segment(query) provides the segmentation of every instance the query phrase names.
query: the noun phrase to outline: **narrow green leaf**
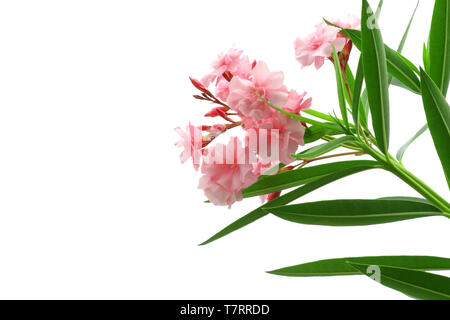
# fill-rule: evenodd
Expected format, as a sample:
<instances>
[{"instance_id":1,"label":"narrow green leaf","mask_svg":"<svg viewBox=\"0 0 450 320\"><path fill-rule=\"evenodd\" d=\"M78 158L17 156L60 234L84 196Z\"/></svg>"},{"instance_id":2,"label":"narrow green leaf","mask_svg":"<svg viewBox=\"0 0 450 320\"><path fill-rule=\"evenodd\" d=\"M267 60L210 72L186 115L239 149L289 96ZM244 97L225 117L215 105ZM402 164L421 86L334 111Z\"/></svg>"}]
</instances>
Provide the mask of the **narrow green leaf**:
<instances>
[{"instance_id":1,"label":"narrow green leaf","mask_svg":"<svg viewBox=\"0 0 450 320\"><path fill-rule=\"evenodd\" d=\"M428 125L426 124L411 138L399 149L396 155L396 157L398 161L402 161L403 156L408 147L419 137L428 129Z\"/></svg>"},{"instance_id":2,"label":"narrow green leaf","mask_svg":"<svg viewBox=\"0 0 450 320\"><path fill-rule=\"evenodd\" d=\"M359 263L370 265L381 265L411 269L422 271L435 270L450 270L450 259L446 258L426 256L374 256L370 257L357 257L330 259L323 260L301 264L270 271L269 273L277 275L293 277L331 276L350 275L360 275L360 271L356 270L348 264L348 262Z\"/></svg>"},{"instance_id":3,"label":"narrow green leaf","mask_svg":"<svg viewBox=\"0 0 450 320\"><path fill-rule=\"evenodd\" d=\"M377 8L375 15L376 15L376 19L378 22L381 12L382 8L384 1L385 0L380 0L378 5Z\"/></svg>"},{"instance_id":4,"label":"narrow green leaf","mask_svg":"<svg viewBox=\"0 0 450 320\"><path fill-rule=\"evenodd\" d=\"M346 69L346 74L347 82L349 86L350 92L354 93L355 79L355 78L349 65L350 64L347 64Z\"/></svg>"},{"instance_id":5,"label":"narrow green leaf","mask_svg":"<svg viewBox=\"0 0 450 320\"><path fill-rule=\"evenodd\" d=\"M374 165L361 165L346 169L315 180L267 203L263 205L237 220L223 229L201 244L201 245L205 245L221 238L254 222L267 215L269 213L263 209L272 206L279 206L287 204L326 185L345 177L374 168Z\"/></svg>"},{"instance_id":6,"label":"narrow green leaf","mask_svg":"<svg viewBox=\"0 0 450 320\"><path fill-rule=\"evenodd\" d=\"M363 62L361 57L358 64L355 83L354 88L352 106L352 114L353 118L356 128L359 128L360 122L361 113L364 112L364 108L361 101L361 95L364 77L363 68Z\"/></svg>"},{"instance_id":7,"label":"narrow green leaf","mask_svg":"<svg viewBox=\"0 0 450 320\"><path fill-rule=\"evenodd\" d=\"M326 176L336 172L359 167L367 167L369 166L374 167L378 166L378 162L367 160L356 160L352 161L346 161L329 163L282 172L275 175L267 176L263 179L255 183L242 191L244 198L253 197L283 190L301 185L311 181L311 180Z\"/></svg>"},{"instance_id":8,"label":"narrow green leaf","mask_svg":"<svg viewBox=\"0 0 450 320\"><path fill-rule=\"evenodd\" d=\"M342 72L344 88L344 93L345 99L349 107L352 103L352 98L351 94L353 93L354 89L354 82L355 80L348 62L346 67L345 72ZM348 111L351 112L351 108L347 108Z\"/></svg>"},{"instance_id":9,"label":"narrow green leaf","mask_svg":"<svg viewBox=\"0 0 450 320\"><path fill-rule=\"evenodd\" d=\"M364 89L364 90L361 96L362 108L359 113L360 118L360 122L363 127L368 130L368 120L370 108L369 107L368 97L367 93L367 89Z\"/></svg>"},{"instance_id":10,"label":"narrow green leaf","mask_svg":"<svg viewBox=\"0 0 450 320\"><path fill-rule=\"evenodd\" d=\"M337 127L337 130L332 130L318 126L314 125L309 127L305 130L304 139L304 143L307 144L314 142L322 138L327 135L331 135L330 136L342 134L339 130L341 129Z\"/></svg>"},{"instance_id":11,"label":"narrow green leaf","mask_svg":"<svg viewBox=\"0 0 450 320\"><path fill-rule=\"evenodd\" d=\"M438 87L445 97L448 91L450 76L450 0L435 0L435 4L434 9L429 38L429 54L430 68L429 72L430 76Z\"/></svg>"},{"instance_id":12,"label":"narrow green leaf","mask_svg":"<svg viewBox=\"0 0 450 320\"><path fill-rule=\"evenodd\" d=\"M430 71L430 58L428 49L425 43L424 42L423 49L423 61L425 70L428 74Z\"/></svg>"},{"instance_id":13,"label":"narrow green leaf","mask_svg":"<svg viewBox=\"0 0 450 320\"><path fill-rule=\"evenodd\" d=\"M325 114L316 110L311 109L301 110L305 113L321 119L327 121L332 122L334 118L327 114Z\"/></svg>"},{"instance_id":14,"label":"narrow green leaf","mask_svg":"<svg viewBox=\"0 0 450 320\"><path fill-rule=\"evenodd\" d=\"M443 276L421 271L403 268L379 265L372 265L352 262L348 261L349 265L353 267L357 270L385 286L401 292L408 296L416 299L437 300L450 300L450 278Z\"/></svg>"},{"instance_id":15,"label":"narrow green leaf","mask_svg":"<svg viewBox=\"0 0 450 320\"><path fill-rule=\"evenodd\" d=\"M402 53L405 44L411 27L413 21L418 7L420 2L420 0L418 0L415 8L412 15L406 28L403 35L398 47L397 50L398 53ZM414 92L416 93L420 92L420 87L417 87L419 83L418 81L413 83L418 89L418 92ZM389 78L389 84L391 84L393 79L392 75L390 75ZM409 90L410 90L410 88L406 86L404 87ZM399 85L400 84L402 83L397 80ZM397 85L397 82L393 84Z\"/></svg>"},{"instance_id":16,"label":"narrow green leaf","mask_svg":"<svg viewBox=\"0 0 450 320\"><path fill-rule=\"evenodd\" d=\"M393 197L388 197L378 198L381 200L400 200L413 201L425 203L429 205L433 205L429 200L421 198L404 196L391 196Z\"/></svg>"},{"instance_id":17,"label":"narrow green leaf","mask_svg":"<svg viewBox=\"0 0 450 320\"><path fill-rule=\"evenodd\" d=\"M313 159L329 152L338 148L344 144L348 142L353 142L354 138L351 136L343 136L345 137L338 138L317 146L315 146L301 153L291 156L297 159Z\"/></svg>"},{"instance_id":18,"label":"narrow green leaf","mask_svg":"<svg viewBox=\"0 0 450 320\"><path fill-rule=\"evenodd\" d=\"M420 3L420 0L418 0L416 4L416 6L410 19L406 29L404 33L397 49L397 52L401 53L402 52L406 41L413 21L418 7Z\"/></svg>"},{"instance_id":19,"label":"narrow green leaf","mask_svg":"<svg viewBox=\"0 0 450 320\"><path fill-rule=\"evenodd\" d=\"M332 56L333 58L336 77L338 96L339 103L341 114L345 125L348 129L348 121L347 108L345 96L345 90L343 77L339 58L336 51L335 47L333 46Z\"/></svg>"},{"instance_id":20,"label":"narrow green leaf","mask_svg":"<svg viewBox=\"0 0 450 320\"><path fill-rule=\"evenodd\" d=\"M389 104L388 79L386 59L386 55L382 38L381 33L377 25L371 26L368 19L373 19L373 13L369 15L372 12L367 0L363 0L361 29L362 43L362 55L365 79L367 86L369 103L373 121L372 121L376 139L380 149L387 155L389 146Z\"/></svg>"},{"instance_id":21,"label":"narrow green leaf","mask_svg":"<svg viewBox=\"0 0 450 320\"><path fill-rule=\"evenodd\" d=\"M402 83L411 91L415 93L420 94L420 82L417 75L419 71L415 65L406 58L399 53L384 44L386 58L387 68L388 73L394 78L398 79ZM342 29L340 33L345 36L351 39L352 41L360 51L362 47L361 31L357 30L347 29Z\"/></svg>"},{"instance_id":22,"label":"narrow green leaf","mask_svg":"<svg viewBox=\"0 0 450 320\"><path fill-rule=\"evenodd\" d=\"M422 90L422 98L428 125L438 154L449 186L450 188L450 107L442 93L425 71L421 70Z\"/></svg>"},{"instance_id":23,"label":"narrow green leaf","mask_svg":"<svg viewBox=\"0 0 450 320\"><path fill-rule=\"evenodd\" d=\"M414 90L413 90L409 87L404 84L397 79L392 77L390 77L390 84L394 85L394 86L402 88L411 92L415 94L419 94L420 93Z\"/></svg>"},{"instance_id":24,"label":"narrow green leaf","mask_svg":"<svg viewBox=\"0 0 450 320\"><path fill-rule=\"evenodd\" d=\"M415 201L403 200L365 200L353 199L351 200L331 200L268 208L268 211L281 218L292 222L304 224L334 226L359 226L388 223L417 218L442 215L438 209L431 205Z\"/></svg>"}]
</instances>

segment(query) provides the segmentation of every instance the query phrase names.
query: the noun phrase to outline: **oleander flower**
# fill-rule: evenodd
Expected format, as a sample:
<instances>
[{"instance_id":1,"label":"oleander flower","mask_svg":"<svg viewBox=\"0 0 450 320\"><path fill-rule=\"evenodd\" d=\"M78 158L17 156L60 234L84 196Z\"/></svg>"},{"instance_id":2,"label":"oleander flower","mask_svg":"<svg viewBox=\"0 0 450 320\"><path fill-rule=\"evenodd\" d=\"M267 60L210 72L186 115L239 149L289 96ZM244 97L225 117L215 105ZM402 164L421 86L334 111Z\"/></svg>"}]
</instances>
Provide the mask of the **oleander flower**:
<instances>
[{"instance_id":1,"label":"oleander flower","mask_svg":"<svg viewBox=\"0 0 450 320\"><path fill-rule=\"evenodd\" d=\"M248 148L243 147L242 144L237 137L232 137L227 145L218 144L213 148L209 149L203 161L201 169L202 176L198 187L203 190L206 196L213 204L223 206L231 206L234 202L242 200L242 190L256 182L257 178L260 173L254 164L249 163L248 156Z\"/></svg>"},{"instance_id":2,"label":"oleander flower","mask_svg":"<svg viewBox=\"0 0 450 320\"><path fill-rule=\"evenodd\" d=\"M330 57L332 53L333 44L338 52L342 50L346 43L346 39L338 36L339 29L328 25L324 22L322 22L316 25L314 33L309 35L304 38L297 38L295 42L295 53L297 61L301 63L303 68L304 67L314 64L317 70L322 67L326 58Z\"/></svg>"},{"instance_id":3,"label":"oleander flower","mask_svg":"<svg viewBox=\"0 0 450 320\"><path fill-rule=\"evenodd\" d=\"M269 102L278 107L282 107L287 102L288 96L288 89L283 85L284 77L283 72L270 72L265 62L258 62L252 70L250 80L241 78L236 76L232 78L229 87L229 94L227 99L227 103L231 109L237 112L243 117L251 118L257 121L266 118L271 117L272 113L272 108L258 98L254 93L255 92Z\"/></svg>"},{"instance_id":4,"label":"oleander flower","mask_svg":"<svg viewBox=\"0 0 450 320\"><path fill-rule=\"evenodd\" d=\"M246 144L252 149L251 152L256 152L262 161L274 163L278 162L288 164L296 160L290 155L296 152L299 146L304 144L304 137L305 129L299 120L291 118L279 112L275 111L270 118L267 118L260 121L246 121L244 127L247 131ZM278 152L273 155L273 151ZM264 130L264 134L260 133Z\"/></svg>"},{"instance_id":5,"label":"oleander flower","mask_svg":"<svg viewBox=\"0 0 450 320\"><path fill-rule=\"evenodd\" d=\"M202 83L207 87L216 80L217 83L222 80L226 80L224 74L229 73L234 76L238 76L242 78L248 78L252 69L252 64L247 56L243 55L243 51L239 49L235 48L231 48L225 53L221 53L218 57L218 59L211 64L213 71L202 78Z\"/></svg>"},{"instance_id":6,"label":"oleander flower","mask_svg":"<svg viewBox=\"0 0 450 320\"><path fill-rule=\"evenodd\" d=\"M295 53L297 61L301 63L303 68L304 67L314 64L317 70L322 67L326 58L330 57L332 54L332 47L335 46L337 52L342 51L349 40L340 34L338 28L329 25L324 22L321 22L315 26L315 31L311 34L303 38L297 38L295 42ZM354 29L360 29L361 21L358 17L349 14L346 21L334 20L333 23L343 28Z\"/></svg>"},{"instance_id":7,"label":"oleander flower","mask_svg":"<svg viewBox=\"0 0 450 320\"><path fill-rule=\"evenodd\" d=\"M221 79L217 81L215 92L217 97L223 101L226 101L229 95L229 87L230 83L228 80L224 79Z\"/></svg>"},{"instance_id":8,"label":"oleander flower","mask_svg":"<svg viewBox=\"0 0 450 320\"><path fill-rule=\"evenodd\" d=\"M347 17L347 21L336 20L332 21L334 24L346 29L355 29L360 30L361 25L361 21L360 18L351 14L350 13ZM338 37L345 37L339 33L338 32Z\"/></svg>"},{"instance_id":9,"label":"oleander flower","mask_svg":"<svg viewBox=\"0 0 450 320\"><path fill-rule=\"evenodd\" d=\"M312 102L312 98L309 98L305 100L304 99L307 93L305 92L301 95L296 92L295 90L290 90L288 98L286 104L282 107L283 109L290 112L290 113L299 114L301 110L307 109L311 107Z\"/></svg>"},{"instance_id":10,"label":"oleander flower","mask_svg":"<svg viewBox=\"0 0 450 320\"><path fill-rule=\"evenodd\" d=\"M181 163L185 163L188 159L192 158L195 170L199 170L202 153L202 133L201 129L194 126L189 123L185 131L179 127L175 128L175 130L181 137L183 139L175 143L176 146L184 148L180 156Z\"/></svg>"}]
</instances>

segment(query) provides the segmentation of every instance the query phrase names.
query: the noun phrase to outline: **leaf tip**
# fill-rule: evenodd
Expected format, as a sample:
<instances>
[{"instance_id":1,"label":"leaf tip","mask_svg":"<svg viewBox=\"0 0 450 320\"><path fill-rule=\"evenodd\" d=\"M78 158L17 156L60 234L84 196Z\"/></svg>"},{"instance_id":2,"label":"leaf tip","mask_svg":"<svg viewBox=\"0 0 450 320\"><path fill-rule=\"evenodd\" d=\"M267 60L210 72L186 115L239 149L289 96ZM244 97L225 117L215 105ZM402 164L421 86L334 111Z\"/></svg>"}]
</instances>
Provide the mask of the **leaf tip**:
<instances>
[{"instance_id":1,"label":"leaf tip","mask_svg":"<svg viewBox=\"0 0 450 320\"><path fill-rule=\"evenodd\" d=\"M211 241L212 243L212 239L209 239L197 245L200 246L204 246L210 243Z\"/></svg>"},{"instance_id":2,"label":"leaf tip","mask_svg":"<svg viewBox=\"0 0 450 320\"><path fill-rule=\"evenodd\" d=\"M277 270L272 270L270 271L265 271L265 273L273 275L279 275L277 272Z\"/></svg>"}]
</instances>

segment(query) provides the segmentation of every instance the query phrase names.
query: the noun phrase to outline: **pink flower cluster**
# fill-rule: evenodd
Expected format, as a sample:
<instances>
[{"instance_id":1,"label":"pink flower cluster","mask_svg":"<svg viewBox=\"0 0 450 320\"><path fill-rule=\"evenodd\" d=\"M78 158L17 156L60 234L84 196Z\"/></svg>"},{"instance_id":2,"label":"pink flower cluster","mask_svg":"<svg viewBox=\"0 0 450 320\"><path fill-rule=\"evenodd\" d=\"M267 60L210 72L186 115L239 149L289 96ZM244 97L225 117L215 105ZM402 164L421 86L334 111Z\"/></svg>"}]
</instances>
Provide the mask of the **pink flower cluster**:
<instances>
[{"instance_id":1,"label":"pink flower cluster","mask_svg":"<svg viewBox=\"0 0 450 320\"><path fill-rule=\"evenodd\" d=\"M233 48L222 54L212 65L213 70L199 81L191 78L192 83L202 94L193 96L197 99L211 102L216 105L213 109L206 113L205 117L220 117L228 123L209 126L193 127L190 123L185 132L180 128L175 129L183 139L176 145L185 148L180 157L183 163L192 157L196 171L201 166L201 176L199 188L204 190L206 196L214 205L230 205L242 199L242 190L254 183L263 172L272 166L281 163L288 164L294 160L290 155L296 152L299 146L304 144L303 139L305 128L300 121L292 118L272 108L266 102L295 114L311 106L311 98L305 99L306 93L300 94L293 90L288 90L284 83L284 73L270 71L265 62L252 61L240 50ZM247 133L243 143L236 137L232 137L227 145L217 144L212 148L206 148L216 137L235 127L241 127ZM280 194L273 194L263 198L269 201ZM210 85L214 87L214 95L209 89Z\"/></svg>"},{"instance_id":2,"label":"pink flower cluster","mask_svg":"<svg viewBox=\"0 0 450 320\"><path fill-rule=\"evenodd\" d=\"M297 38L295 42L295 53L297 61L301 63L303 67L314 64L317 70L322 67L326 58L329 58L332 54L333 44L338 52L342 51L348 42L349 40L344 37L339 33L339 29L322 22L321 23L317 24L313 33L303 38ZM344 22L338 20L333 22L334 24L346 29L359 29L361 23L359 18L358 18L349 14L348 21Z\"/></svg>"}]
</instances>

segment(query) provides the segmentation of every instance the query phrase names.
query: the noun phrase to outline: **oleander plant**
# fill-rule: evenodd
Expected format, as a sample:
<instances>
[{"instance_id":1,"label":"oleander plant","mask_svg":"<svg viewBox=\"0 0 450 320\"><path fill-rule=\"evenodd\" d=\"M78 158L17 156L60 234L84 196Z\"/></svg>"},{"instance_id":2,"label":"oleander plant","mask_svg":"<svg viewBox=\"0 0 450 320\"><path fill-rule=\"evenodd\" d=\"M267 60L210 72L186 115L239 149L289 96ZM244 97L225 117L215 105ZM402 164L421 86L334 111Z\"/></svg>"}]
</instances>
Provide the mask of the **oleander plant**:
<instances>
[{"instance_id":1,"label":"oleander plant","mask_svg":"<svg viewBox=\"0 0 450 320\"><path fill-rule=\"evenodd\" d=\"M198 92L193 98L212 104L213 108L206 113L205 117L218 120L217 124L197 126L189 124L186 129L175 128L182 139L175 144L182 148L181 161L192 160L195 170L200 170L201 176L198 187L203 190L209 204L231 207L234 202L257 196L261 197L262 205L242 217L208 239L202 245L213 242L270 214L293 223L328 226L361 226L389 223L411 219L441 216L444 223L450 223L450 205L447 200L422 181L403 165L402 159L408 147L422 134L430 134L442 167L443 175L435 179L445 179L450 188L450 108L446 98L450 76L450 0L435 0L429 36L423 45L423 61L420 66L413 63L402 52L420 0L417 3L397 51L384 44L378 23L383 0L373 12L367 0L362 0L361 18L349 16L346 21L325 19L316 25L313 34L295 40L295 58L304 67L312 66L319 69L327 63L335 69L339 108L327 114L312 109L312 100L306 92L300 93L285 86L283 73L270 71L265 62L251 59L240 50L234 47L219 56L212 66L212 71L199 80L190 79ZM450 299L450 278L429 271L450 270L450 258L426 256L374 256L370 257L349 257L311 262L270 271L271 274L292 277L364 275L416 299ZM417 198L394 195L386 198L366 199L326 200L306 203L301 201L302 197L324 186L351 175L373 169L386 170L411 187L421 196ZM421 95L426 124L392 156L389 149L390 109L389 89L392 84L405 89L404 94ZM230 132L240 132L242 137L232 136L227 144L212 143L216 138ZM360 56L357 69L353 72L348 62L351 54ZM372 160L359 160L364 155Z\"/></svg>"}]
</instances>

